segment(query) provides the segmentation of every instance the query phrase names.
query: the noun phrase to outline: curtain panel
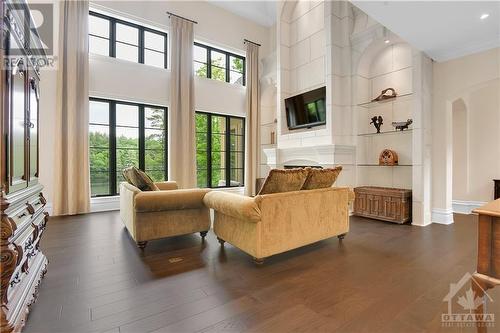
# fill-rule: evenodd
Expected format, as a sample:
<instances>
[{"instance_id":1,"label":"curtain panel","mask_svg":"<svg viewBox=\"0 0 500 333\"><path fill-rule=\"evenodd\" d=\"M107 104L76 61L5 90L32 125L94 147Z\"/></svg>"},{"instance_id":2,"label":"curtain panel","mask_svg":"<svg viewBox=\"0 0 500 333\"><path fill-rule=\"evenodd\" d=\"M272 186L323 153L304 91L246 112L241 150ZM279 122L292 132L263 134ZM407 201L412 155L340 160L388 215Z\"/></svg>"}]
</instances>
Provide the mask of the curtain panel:
<instances>
[{"instance_id":1,"label":"curtain panel","mask_svg":"<svg viewBox=\"0 0 500 333\"><path fill-rule=\"evenodd\" d=\"M88 24L89 6L88 1L64 1L59 3L60 7L59 42L56 113L54 127L55 142L53 215L69 215L87 213L90 209L90 188L88 142L88 103L89 98L88 89L89 64L88 51Z\"/></svg>"},{"instance_id":2,"label":"curtain panel","mask_svg":"<svg viewBox=\"0 0 500 333\"><path fill-rule=\"evenodd\" d=\"M246 64L247 68L246 79L246 120L247 126L246 151L245 186L245 195L250 196L255 195L256 181L259 168L260 146L260 142L259 127L260 123L259 84L259 75L258 71L259 59L259 46L250 42L246 42Z\"/></svg>"},{"instance_id":3,"label":"curtain panel","mask_svg":"<svg viewBox=\"0 0 500 333\"><path fill-rule=\"evenodd\" d=\"M181 188L191 188L196 187L196 157L195 126L195 107L194 84L193 61L193 48L194 40L193 23L184 19L172 16L170 36L171 42L171 100L169 112L170 118L170 141L169 149L170 153L170 178L178 183Z\"/></svg>"}]
</instances>

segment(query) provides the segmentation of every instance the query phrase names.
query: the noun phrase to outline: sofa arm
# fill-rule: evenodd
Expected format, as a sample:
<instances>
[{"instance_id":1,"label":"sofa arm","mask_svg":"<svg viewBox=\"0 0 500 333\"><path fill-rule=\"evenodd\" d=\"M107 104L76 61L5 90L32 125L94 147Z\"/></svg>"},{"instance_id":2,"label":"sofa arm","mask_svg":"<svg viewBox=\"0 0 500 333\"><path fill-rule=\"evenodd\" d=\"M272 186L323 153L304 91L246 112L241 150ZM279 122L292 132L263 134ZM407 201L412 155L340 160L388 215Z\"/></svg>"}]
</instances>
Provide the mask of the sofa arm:
<instances>
[{"instance_id":1,"label":"sofa arm","mask_svg":"<svg viewBox=\"0 0 500 333\"><path fill-rule=\"evenodd\" d=\"M238 219L256 222L261 221L261 212L254 198L244 196L220 191L212 191L205 196L203 200L206 206L213 209L218 212Z\"/></svg>"},{"instance_id":2,"label":"sofa arm","mask_svg":"<svg viewBox=\"0 0 500 333\"><path fill-rule=\"evenodd\" d=\"M195 209L204 208L203 200L204 196L211 190L207 189L179 189L181 190L153 191L141 192L135 196L135 208L137 212L144 212L167 211L172 210Z\"/></svg>"},{"instance_id":3,"label":"sofa arm","mask_svg":"<svg viewBox=\"0 0 500 333\"><path fill-rule=\"evenodd\" d=\"M162 182L155 182L155 184L159 189L160 190L176 190L178 189L178 185L176 181L164 181Z\"/></svg>"}]
</instances>

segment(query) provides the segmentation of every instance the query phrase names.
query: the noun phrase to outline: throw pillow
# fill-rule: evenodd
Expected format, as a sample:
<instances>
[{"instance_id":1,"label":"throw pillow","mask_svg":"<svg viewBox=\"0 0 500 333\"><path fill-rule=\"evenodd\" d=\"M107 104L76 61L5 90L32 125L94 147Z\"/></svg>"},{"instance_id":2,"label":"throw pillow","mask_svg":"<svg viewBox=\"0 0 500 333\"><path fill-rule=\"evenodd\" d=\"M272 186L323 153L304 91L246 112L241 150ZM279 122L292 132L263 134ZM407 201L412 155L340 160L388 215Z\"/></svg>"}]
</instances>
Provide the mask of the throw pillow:
<instances>
[{"instance_id":1,"label":"throw pillow","mask_svg":"<svg viewBox=\"0 0 500 333\"><path fill-rule=\"evenodd\" d=\"M155 185L153 181L146 173L139 169L134 166L124 169L122 172L123 177L127 180L127 182L143 191L159 191L159 188Z\"/></svg>"},{"instance_id":2,"label":"throw pillow","mask_svg":"<svg viewBox=\"0 0 500 333\"><path fill-rule=\"evenodd\" d=\"M273 169L271 170L262 187L258 194L259 195L277 193L293 191L297 191L301 189L306 179L308 174L308 170L300 168L295 169L287 169L289 170Z\"/></svg>"},{"instance_id":3,"label":"throw pillow","mask_svg":"<svg viewBox=\"0 0 500 333\"><path fill-rule=\"evenodd\" d=\"M301 189L304 190L310 190L314 189L327 188L333 186L340 173L342 169L342 166L338 166L334 168L320 169L313 168L309 170L308 176Z\"/></svg>"}]
</instances>

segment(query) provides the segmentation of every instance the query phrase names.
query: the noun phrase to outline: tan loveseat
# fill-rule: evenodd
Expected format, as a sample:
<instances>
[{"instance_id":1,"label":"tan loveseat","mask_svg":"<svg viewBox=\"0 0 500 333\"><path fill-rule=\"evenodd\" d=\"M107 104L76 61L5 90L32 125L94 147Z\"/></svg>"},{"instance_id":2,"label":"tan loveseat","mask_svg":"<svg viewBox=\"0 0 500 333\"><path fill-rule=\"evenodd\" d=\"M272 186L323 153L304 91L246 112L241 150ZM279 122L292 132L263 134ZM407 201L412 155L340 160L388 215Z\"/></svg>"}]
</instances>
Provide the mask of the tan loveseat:
<instances>
[{"instance_id":1,"label":"tan loveseat","mask_svg":"<svg viewBox=\"0 0 500 333\"><path fill-rule=\"evenodd\" d=\"M342 238L349 230L349 205L354 198L354 193L348 188L329 187L328 188L259 195L252 198L224 192L210 192L205 196L204 201L207 206L214 209L214 231L222 245L226 241L251 255L256 263L262 263L264 258L328 238L335 236Z\"/></svg>"},{"instance_id":2,"label":"tan loveseat","mask_svg":"<svg viewBox=\"0 0 500 333\"><path fill-rule=\"evenodd\" d=\"M177 182L160 182L155 184L161 191L142 191L136 187L123 181L120 185L120 217L131 236L141 249L145 247L148 241L173 236L199 232L204 238L210 228L210 218L209 209L203 204L203 199L209 189L177 189Z\"/></svg>"}]
</instances>

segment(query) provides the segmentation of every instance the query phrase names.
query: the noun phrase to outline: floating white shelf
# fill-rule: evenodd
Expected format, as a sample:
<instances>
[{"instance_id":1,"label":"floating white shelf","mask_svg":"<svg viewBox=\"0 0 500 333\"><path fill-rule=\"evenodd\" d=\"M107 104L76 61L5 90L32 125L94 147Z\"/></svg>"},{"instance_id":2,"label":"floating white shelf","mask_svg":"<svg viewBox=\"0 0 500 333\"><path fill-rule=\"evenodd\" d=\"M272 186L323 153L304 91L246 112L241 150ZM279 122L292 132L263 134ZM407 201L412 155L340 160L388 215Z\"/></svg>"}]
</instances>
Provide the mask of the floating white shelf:
<instances>
[{"instance_id":1,"label":"floating white shelf","mask_svg":"<svg viewBox=\"0 0 500 333\"><path fill-rule=\"evenodd\" d=\"M378 133L366 133L358 134L358 136L378 136L388 134L400 133L411 132L412 130L411 128L403 131L398 131L395 130L391 131L386 131Z\"/></svg>"},{"instance_id":2,"label":"floating white shelf","mask_svg":"<svg viewBox=\"0 0 500 333\"><path fill-rule=\"evenodd\" d=\"M357 104L358 106L366 108L372 108L381 105L381 104L390 103L397 101L402 98L411 96L414 93L407 93L409 94L404 94L396 96L396 97L380 101L374 101Z\"/></svg>"},{"instance_id":3,"label":"floating white shelf","mask_svg":"<svg viewBox=\"0 0 500 333\"><path fill-rule=\"evenodd\" d=\"M411 167L414 165L410 164L404 164L392 165L388 165L370 164L357 164L357 166L368 167Z\"/></svg>"}]
</instances>

